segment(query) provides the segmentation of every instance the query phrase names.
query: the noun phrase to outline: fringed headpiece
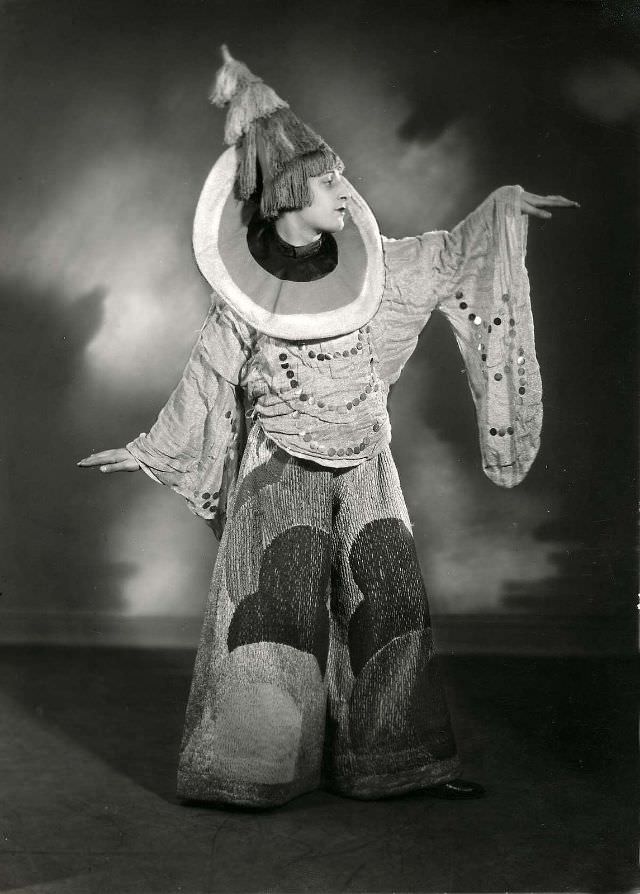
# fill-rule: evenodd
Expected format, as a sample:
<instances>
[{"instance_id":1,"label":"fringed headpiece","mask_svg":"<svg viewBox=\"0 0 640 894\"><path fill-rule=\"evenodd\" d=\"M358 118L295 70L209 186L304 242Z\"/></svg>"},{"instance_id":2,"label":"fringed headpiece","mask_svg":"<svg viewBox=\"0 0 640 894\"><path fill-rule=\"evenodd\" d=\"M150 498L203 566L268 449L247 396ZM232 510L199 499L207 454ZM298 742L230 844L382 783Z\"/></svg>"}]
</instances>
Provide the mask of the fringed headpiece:
<instances>
[{"instance_id":1,"label":"fringed headpiece","mask_svg":"<svg viewBox=\"0 0 640 894\"><path fill-rule=\"evenodd\" d=\"M239 155L236 188L238 197L245 201L253 197L260 190L260 211L264 217L275 218L282 210L297 210L311 203L307 177L320 175L335 168L342 171L345 165L322 138L299 119L276 93L242 63L231 56L227 47L221 47L224 63L218 71L210 98L212 103L220 107L228 106L224 138L227 145L236 145Z\"/></svg>"}]
</instances>

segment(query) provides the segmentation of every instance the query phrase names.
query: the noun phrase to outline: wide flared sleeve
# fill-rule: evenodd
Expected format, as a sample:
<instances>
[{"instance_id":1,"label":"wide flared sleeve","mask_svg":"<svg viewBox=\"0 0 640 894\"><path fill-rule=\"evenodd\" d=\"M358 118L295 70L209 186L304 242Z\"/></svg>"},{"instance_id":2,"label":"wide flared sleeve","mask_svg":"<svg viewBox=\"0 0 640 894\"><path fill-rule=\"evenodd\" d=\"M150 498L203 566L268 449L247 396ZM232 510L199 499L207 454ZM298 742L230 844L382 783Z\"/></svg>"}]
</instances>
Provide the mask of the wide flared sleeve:
<instances>
[{"instance_id":1,"label":"wide flared sleeve","mask_svg":"<svg viewBox=\"0 0 640 894\"><path fill-rule=\"evenodd\" d=\"M191 511L207 521L217 536L221 536L226 516L227 496L236 479L245 437L244 410L239 383L249 350L249 334L245 325L222 303L214 300L180 379L150 430L128 443L126 447L147 474L185 498Z\"/></svg>"},{"instance_id":2,"label":"wide flared sleeve","mask_svg":"<svg viewBox=\"0 0 640 894\"><path fill-rule=\"evenodd\" d=\"M443 313L452 326L465 366L476 413L483 469L494 484L512 488L524 479L539 449L542 420L542 385L536 354L528 275L525 265L528 219L520 210L521 186L504 186L492 193L484 202L451 231L434 231L400 240L383 240L387 278L384 298L374 321L380 344L381 364L388 383L396 380L416 346L418 337L434 309Z\"/></svg>"}]
</instances>

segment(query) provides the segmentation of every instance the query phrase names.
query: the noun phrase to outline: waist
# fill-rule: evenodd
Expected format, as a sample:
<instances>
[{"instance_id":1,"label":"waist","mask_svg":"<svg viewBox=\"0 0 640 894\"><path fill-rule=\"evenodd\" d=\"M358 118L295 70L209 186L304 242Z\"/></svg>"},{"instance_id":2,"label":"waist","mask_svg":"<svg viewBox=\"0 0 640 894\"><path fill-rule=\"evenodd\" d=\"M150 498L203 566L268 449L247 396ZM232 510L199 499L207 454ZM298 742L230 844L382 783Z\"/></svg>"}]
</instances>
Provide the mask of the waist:
<instances>
[{"instance_id":1,"label":"waist","mask_svg":"<svg viewBox=\"0 0 640 894\"><path fill-rule=\"evenodd\" d=\"M304 409L290 406L288 402L257 400L251 415L267 436L291 455L333 468L349 467L363 462L380 452L391 440L391 428L386 406L386 395L382 395L380 400L357 399L357 404L350 400L351 407L336 405L318 407L316 398Z\"/></svg>"}]
</instances>

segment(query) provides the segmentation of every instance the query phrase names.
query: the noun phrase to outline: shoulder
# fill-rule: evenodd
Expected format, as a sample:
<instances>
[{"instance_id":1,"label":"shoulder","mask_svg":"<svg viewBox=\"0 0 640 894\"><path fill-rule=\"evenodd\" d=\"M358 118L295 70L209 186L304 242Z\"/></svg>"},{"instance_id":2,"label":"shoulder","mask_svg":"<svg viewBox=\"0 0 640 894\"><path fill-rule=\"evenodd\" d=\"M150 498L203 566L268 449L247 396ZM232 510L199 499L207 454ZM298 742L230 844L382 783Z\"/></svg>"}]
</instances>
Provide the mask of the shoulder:
<instances>
[{"instance_id":1,"label":"shoulder","mask_svg":"<svg viewBox=\"0 0 640 894\"><path fill-rule=\"evenodd\" d=\"M211 305L207 319L217 328L219 336L234 336L244 346L249 346L255 342L257 335L257 331L244 320L231 305L227 302L217 293L213 292L211 296Z\"/></svg>"}]
</instances>

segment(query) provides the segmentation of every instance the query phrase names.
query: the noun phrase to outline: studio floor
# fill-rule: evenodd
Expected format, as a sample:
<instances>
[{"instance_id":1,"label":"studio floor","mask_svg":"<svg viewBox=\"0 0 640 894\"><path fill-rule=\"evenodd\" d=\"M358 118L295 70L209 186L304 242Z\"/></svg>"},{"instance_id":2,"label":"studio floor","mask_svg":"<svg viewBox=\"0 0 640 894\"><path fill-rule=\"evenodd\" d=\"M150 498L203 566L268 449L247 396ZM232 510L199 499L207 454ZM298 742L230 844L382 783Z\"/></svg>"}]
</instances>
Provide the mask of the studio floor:
<instances>
[{"instance_id":1,"label":"studio floor","mask_svg":"<svg viewBox=\"0 0 640 894\"><path fill-rule=\"evenodd\" d=\"M360 802L317 791L269 813L183 805L174 796L175 765L194 652L95 648L13 647L0 651L0 745L1 823L0 891L15 894L93 894L235 892L626 892L638 887L637 663L634 659L473 657L442 658L452 714L467 777L481 781L489 791L484 800L461 802L438 801L419 793L384 801Z\"/></svg>"}]
</instances>

